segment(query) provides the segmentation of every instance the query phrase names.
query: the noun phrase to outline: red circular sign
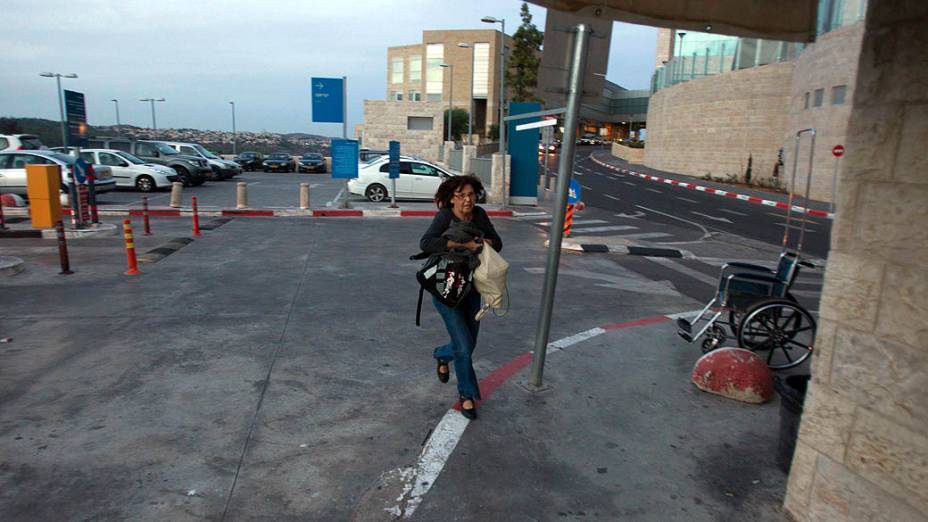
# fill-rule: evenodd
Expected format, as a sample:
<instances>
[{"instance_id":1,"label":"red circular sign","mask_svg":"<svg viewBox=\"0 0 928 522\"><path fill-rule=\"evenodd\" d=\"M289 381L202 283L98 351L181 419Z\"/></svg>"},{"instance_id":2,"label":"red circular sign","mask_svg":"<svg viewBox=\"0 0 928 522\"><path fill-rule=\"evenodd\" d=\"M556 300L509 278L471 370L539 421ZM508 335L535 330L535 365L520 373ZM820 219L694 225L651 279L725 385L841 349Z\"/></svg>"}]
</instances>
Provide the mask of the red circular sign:
<instances>
[{"instance_id":1,"label":"red circular sign","mask_svg":"<svg viewBox=\"0 0 928 522\"><path fill-rule=\"evenodd\" d=\"M845 150L844 146L840 145L836 145L832 150L832 152L835 157L840 157L844 155Z\"/></svg>"}]
</instances>

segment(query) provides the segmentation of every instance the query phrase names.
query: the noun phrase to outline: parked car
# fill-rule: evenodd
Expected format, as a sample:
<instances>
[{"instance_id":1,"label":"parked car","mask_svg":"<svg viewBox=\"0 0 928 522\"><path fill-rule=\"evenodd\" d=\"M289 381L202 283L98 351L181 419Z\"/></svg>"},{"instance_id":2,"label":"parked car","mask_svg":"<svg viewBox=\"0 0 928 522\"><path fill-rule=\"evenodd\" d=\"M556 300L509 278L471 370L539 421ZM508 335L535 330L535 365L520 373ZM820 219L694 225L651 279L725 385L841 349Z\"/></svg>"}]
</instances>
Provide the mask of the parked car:
<instances>
[{"instance_id":1,"label":"parked car","mask_svg":"<svg viewBox=\"0 0 928 522\"><path fill-rule=\"evenodd\" d=\"M194 156L206 160L212 172L211 179L220 180L229 179L240 174L243 168L237 163L225 160L214 154L206 149L201 145L193 143L175 142L165 142L180 153L185 155Z\"/></svg>"},{"instance_id":2,"label":"parked car","mask_svg":"<svg viewBox=\"0 0 928 522\"><path fill-rule=\"evenodd\" d=\"M98 138L88 139L88 148L99 149L113 149L129 153L147 163L159 164L172 168L180 177L185 186L194 186L201 185L212 172L205 159L179 154L176 150L163 142L157 141L140 141L123 138Z\"/></svg>"},{"instance_id":3,"label":"parked car","mask_svg":"<svg viewBox=\"0 0 928 522\"><path fill-rule=\"evenodd\" d=\"M396 198L432 200L441 181L455 174L453 174L429 162L422 160L413 160L407 157L401 157L400 166L400 175L396 182ZM366 197L369 201L376 202L384 201L390 197L389 188L393 185L389 177L389 157L383 156L359 165L359 177L348 181L348 186L350 193Z\"/></svg>"},{"instance_id":4,"label":"parked car","mask_svg":"<svg viewBox=\"0 0 928 522\"><path fill-rule=\"evenodd\" d=\"M559 140L555 140L548 144L548 153L555 153L559 150L561 146L561 142ZM540 141L539 140L538 149L539 154L544 154L545 150L545 146L544 142Z\"/></svg>"},{"instance_id":5,"label":"parked car","mask_svg":"<svg viewBox=\"0 0 928 522\"><path fill-rule=\"evenodd\" d=\"M61 179L62 192L69 192L71 173L77 159L73 156L46 150L17 150L0 152L0 193L10 193L27 196L27 183L26 166L30 164L41 165L57 165L61 167ZM95 179L95 193L104 193L112 190L117 186L110 167L97 164L93 164Z\"/></svg>"},{"instance_id":6,"label":"parked car","mask_svg":"<svg viewBox=\"0 0 928 522\"><path fill-rule=\"evenodd\" d=\"M129 153L110 149L82 149L79 156L91 163L108 166L111 170L117 187L124 188L134 188L141 192L150 192L160 188L171 187L172 183L181 180L180 176L172 168L162 165L145 162Z\"/></svg>"},{"instance_id":7,"label":"parked car","mask_svg":"<svg viewBox=\"0 0 928 522\"><path fill-rule=\"evenodd\" d=\"M324 157L318 153L305 153L300 159L297 165L297 172L313 172L326 173L326 165Z\"/></svg>"},{"instance_id":8,"label":"parked car","mask_svg":"<svg viewBox=\"0 0 928 522\"><path fill-rule=\"evenodd\" d=\"M264 155L258 152L252 152L243 152L237 155L233 160L233 161L241 166L244 171L254 171L263 168Z\"/></svg>"},{"instance_id":9,"label":"parked car","mask_svg":"<svg viewBox=\"0 0 928 522\"><path fill-rule=\"evenodd\" d=\"M602 145L603 143L602 139L598 136L594 134L584 134L575 142L580 145Z\"/></svg>"},{"instance_id":10,"label":"parked car","mask_svg":"<svg viewBox=\"0 0 928 522\"><path fill-rule=\"evenodd\" d=\"M296 168L295 162L290 154L286 153L274 153L267 156L262 165L264 172L274 171L293 172Z\"/></svg>"},{"instance_id":11,"label":"parked car","mask_svg":"<svg viewBox=\"0 0 928 522\"><path fill-rule=\"evenodd\" d=\"M373 150L366 148L361 148L359 151L359 162L365 162L381 156L387 156L389 153L389 151L383 150Z\"/></svg>"},{"instance_id":12,"label":"parked car","mask_svg":"<svg viewBox=\"0 0 928 522\"><path fill-rule=\"evenodd\" d=\"M11 150L39 150L48 149L42 143L37 136L29 134L0 134L0 151Z\"/></svg>"}]
</instances>

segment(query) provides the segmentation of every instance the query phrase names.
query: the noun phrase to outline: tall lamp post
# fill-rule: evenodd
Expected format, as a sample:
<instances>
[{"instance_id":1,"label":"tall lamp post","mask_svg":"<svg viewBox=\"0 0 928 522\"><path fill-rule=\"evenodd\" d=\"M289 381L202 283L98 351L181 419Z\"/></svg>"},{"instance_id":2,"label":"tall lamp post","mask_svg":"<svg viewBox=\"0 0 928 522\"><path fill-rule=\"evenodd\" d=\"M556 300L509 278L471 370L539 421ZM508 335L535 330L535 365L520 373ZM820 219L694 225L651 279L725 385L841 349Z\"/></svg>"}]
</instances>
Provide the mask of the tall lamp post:
<instances>
[{"instance_id":1,"label":"tall lamp post","mask_svg":"<svg viewBox=\"0 0 928 522\"><path fill-rule=\"evenodd\" d=\"M163 102L167 101L163 98L140 98L139 101L142 102L150 102L151 106L152 124L153 129L153 133L157 133L156 117L155 112L155 102Z\"/></svg>"},{"instance_id":2,"label":"tall lamp post","mask_svg":"<svg viewBox=\"0 0 928 522\"><path fill-rule=\"evenodd\" d=\"M504 119L505 115L505 62L506 58L505 53L505 20L489 16L485 16L480 21L493 24L497 23L501 24L500 57L500 85L499 130L499 135L500 151L502 155L502 176L505 181L506 178L506 163L505 159L506 151L505 140L506 132Z\"/></svg>"},{"instance_id":3,"label":"tall lamp post","mask_svg":"<svg viewBox=\"0 0 928 522\"><path fill-rule=\"evenodd\" d=\"M111 99L110 101L114 102L115 106L116 120L116 126L117 134L121 133L120 132L121 127L120 118L119 107L119 103L117 99Z\"/></svg>"},{"instance_id":4,"label":"tall lamp post","mask_svg":"<svg viewBox=\"0 0 928 522\"><path fill-rule=\"evenodd\" d=\"M472 44L466 43L458 43L459 48L471 49L471 64L469 104L468 107L468 139L467 141L468 145L472 145L472 135L473 113L473 93L474 85L473 81L474 73L474 48Z\"/></svg>"},{"instance_id":5,"label":"tall lamp post","mask_svg":"<svg viewBox=\"0 0 928 522\"><path fill-rule=\"evenodd\" d=\"M68 147L67 122L64 110L64 106L63 95L61 87L61 78L72 79L78 78L78 75L72 73L70 74L64 74L48 72L43 72L39 74L42 77L56 78L57 86L57 92L59 103L61 123L62 145L68 151Z\"/></svg>"},{"instance_id":6,"label":"tall lamp post","mask_svg":"<svg viewBox=\"0 0 928 522\"><path fill-rule=\"evenodd\" d=\"M678 56L681 60L677 60L678 64L674 69L678 69L677 75L677 81L682 81L682 73L684 66L682 62L683 58L683 42L686 32L681 31L677 33L679 38L679 43Z\"/></svg>"},{"instance_id":7,"label":"tall lamp post","mask_svg":"<svg viewBox=\"0 0 928 522\"><path fill-rule=\"evenodd\" d=\"M446 141L450 142L452 139L452 133L451 129L452 125L452 111L453 89L453 64L449 64L441 63L440 67L449 69L449 100L448 104L447 131L447 137Z\"/></svg>"},{"instance_id":8,"label":"tall lamp post","mask_svg":"<svg viewBox=\"0 0 928 522\"><path fill-rule=\"evenodd\" d=\"M237 154L237 136L236 132L235 109L235 103L236 102L232 101L227 102L231 105L232 115L232 130L233 134L232 151L233 155Z\"/></svg>"}]
</instances>

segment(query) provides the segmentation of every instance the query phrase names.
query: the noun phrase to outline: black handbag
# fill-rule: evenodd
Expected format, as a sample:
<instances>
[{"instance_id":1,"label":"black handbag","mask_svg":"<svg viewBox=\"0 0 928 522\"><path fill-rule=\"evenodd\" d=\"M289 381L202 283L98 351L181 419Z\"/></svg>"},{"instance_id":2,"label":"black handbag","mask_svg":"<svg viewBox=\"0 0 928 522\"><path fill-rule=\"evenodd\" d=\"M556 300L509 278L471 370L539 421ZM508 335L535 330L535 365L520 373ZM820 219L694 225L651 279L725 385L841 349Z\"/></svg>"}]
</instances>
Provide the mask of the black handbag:
<instances>
[{"instance_id":1,"label":"black handbag","mask_svg":"<svg viewBox=\"0 0 928 522\"><path fill-rule=\"evenodd\" d=\"M421 311L423 294L426 291L438 298L440 302L450 307L457 307L469 294L473 288L473 271L470 263L465 259L455 255L441 254L432 255L421 253L409 258L413 260L422 259L428 256L427 260L416 273L416 278L420 285L416 316L416 325L420 326Z\"/></svg>"}]
</instances>

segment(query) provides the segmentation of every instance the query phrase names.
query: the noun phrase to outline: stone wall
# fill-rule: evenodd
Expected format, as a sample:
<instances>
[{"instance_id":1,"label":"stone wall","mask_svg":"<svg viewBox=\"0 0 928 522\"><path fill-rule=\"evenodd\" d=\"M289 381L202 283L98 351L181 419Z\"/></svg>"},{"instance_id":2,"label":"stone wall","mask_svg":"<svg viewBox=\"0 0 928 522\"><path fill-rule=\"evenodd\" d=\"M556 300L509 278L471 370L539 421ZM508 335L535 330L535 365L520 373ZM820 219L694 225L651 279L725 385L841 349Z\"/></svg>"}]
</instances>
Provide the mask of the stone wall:
<instances>
[{"instance_id":1,"label":"stone wall","mask_svg":"<svg viewBox=\"0 0 928 522\"><path fill-rule=\"evenodd\" d=\"M633 148L622 145L618 143L613 143L611 149L612 155L628 162L631 164L640 164L644 162L644 156L645 150L642 148Z\"/></svg>"},{"instance_id":2,"label":"stone wall","mask_svg":"<svg viewBox=\"0 0 928 522\"><path fill-rule=\"evenodd\" d=\"M846 132L851 109L860 48L865 26L861 22L822 35L815 44L805 49L796 61L790 96L786 133L783 138L784 158L787 173L791 173L795 151L795 136L797 131L808 128L816 129L816 148L814 157L812 182L810 194L813 199L830 202L834 200L833 183L836 159L831 153L832 148L839 144L846 145ZM796 182L800 193L804 192L808 171L808 141L804 138L800 148ZM837 86L846 86L844 103L833 104L833 89ZM824 89L822 106L814 107L815 89ZM809 108L805 107L806 94L809 94Z\"/></svg>"},{"instance_id":3,"label":"stone wall","mask_svg":"<svg viewBox=\"0 0 928 522\"><path fill-rule=\"evenodd\" d=\"M430 161L438 161L438 148L442 141L442 104L438 102L423 102L364 100L363 145L369 149L387 150L390 140L400 140L402 154L419 156ZM429 130L408 130L408 120L409 116L433 117L433 129Z\"/></svg>"},{"instance_id":4,"label":"stone wall","mask_svg":"<svg viewBox=\"0 0 928 522\"><path fill-rule=\"evenodd\" d=\"M786 511L798 521L928 521L928 310L928 157L925 153L928 136L928 3L903 0L870 0L847 133L847 155L839 173L837 212L833 228L812 368L813 379L806 401L785 502Z\"/></svg>"},{"instance_id":5,"label":"stone wall","mask_svg":"<svg viewBox=\"0 0 928 522\"><path fill-rule=\"evenodd\" d=\"M644 162L647 166L661 170L700 177L708 174L712 176L744 175L751 157L753 179L771 178L786 129L786 119L794 62L785 62L746 69L686 82L660 90L650 98L648 114L648 136Z\"/></svg>"}]
</instances>

